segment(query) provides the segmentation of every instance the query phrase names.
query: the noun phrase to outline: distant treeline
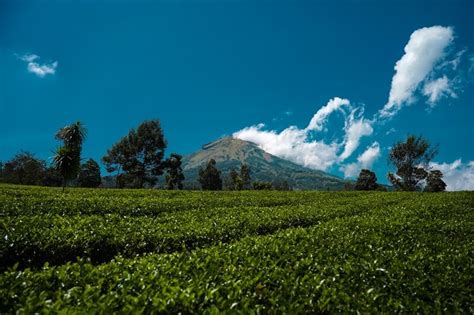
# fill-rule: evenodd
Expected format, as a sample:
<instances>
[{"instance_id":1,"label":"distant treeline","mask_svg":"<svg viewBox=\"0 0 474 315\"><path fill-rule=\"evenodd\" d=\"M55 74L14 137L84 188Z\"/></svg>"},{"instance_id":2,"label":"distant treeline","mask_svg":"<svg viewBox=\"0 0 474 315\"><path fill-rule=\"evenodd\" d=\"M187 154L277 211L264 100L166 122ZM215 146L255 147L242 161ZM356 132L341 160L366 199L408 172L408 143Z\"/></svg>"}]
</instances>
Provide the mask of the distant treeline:
<instances>
[{"instance_id":1,"label":"distant treeline","mask_svg":"<svg viewBox=\"0 0 474 315\"><path fill-rule=\"evenodd\" d=\"M184 176L182 168L182 156L173 152L165 159L166 141L159 120L146 120L115 143L101 159L108 173L113 174L102 178L99 163L92 159L83 160L81 155L83 143L86 137L86 129L80 121L59 129L54 138L61 142L58 147L51 163L37 158L30 152L20 151L10 160L4 163L0 162L0 182L17 184L55 186L99 187L132 188L145 188L184 189ZM436 154L438 149L432 147L426 139L410 135L405 141L396 143L392 148L389 155L389 162L398 170L394 173L388 173L388 178L395 190L408 191L425 191L436 192L445 190L446 185L442 179L443 175L440 170L432 170L428 164ZM212 159L204 166L199 169L199 187L203 190L252 190L292 190L286 181L265 182L252 181L250 166L243 164L239 170L232 169L223 181L221 171L217 169L216 161ZM362 169L355 183L348 182L345 186L344 190L374 190L387 191L386 187L377 183L377 177L371 170ZM164 175L164 185L158 185L158 179Z\"/></svg>"}]
</instances>

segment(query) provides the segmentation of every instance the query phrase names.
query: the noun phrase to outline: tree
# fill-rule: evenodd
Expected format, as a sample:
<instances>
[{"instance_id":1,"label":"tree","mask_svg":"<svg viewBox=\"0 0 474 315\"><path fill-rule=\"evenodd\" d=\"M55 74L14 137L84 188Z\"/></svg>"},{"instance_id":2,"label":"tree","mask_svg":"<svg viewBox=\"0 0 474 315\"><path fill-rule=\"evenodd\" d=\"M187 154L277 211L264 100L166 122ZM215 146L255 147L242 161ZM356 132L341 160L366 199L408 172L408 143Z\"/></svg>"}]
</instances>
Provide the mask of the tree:
<instances>
[{"instance_id":1,"label":"tree","mask_svg":"<svg viewBox=\"0 0 474 315\"><path fill-rule=\"evenodd\" d=\"M35 185L41 185L44 174L46 167L46 163L42 160L35 158L34 155L26 151L21 151L14 156L11 160L6 162L3 166L2 173L2 180L5 182L14 184Z\"/></svg>"},{"instance_id":2,"label":"tree","mask_svg":"<svg viewBox=\"0 0 474 315\"><path fill-rule=\"evenodd\" d=\"M64 127L59 130L55 136L57 140L63 141L63 145L58 148L53 160L55 167L61 175L63 180L63 191L67 181L76 178L79 172L80 168L82 145L86 135L86 130L81 122L78 121L70 125Z\"/></svg>"},{"instance_id":3,"label":"tree","mask_svg":"<svg viewBox=\"0 0 474 315\"><path fill-rule=\"evenodd\" d=\"M406 142L397 142L390 151L389 160L397 169L396 174L389 173L388 177L390 181L397 190L410 191L420 190L422 185L428 174L426 170L430 162L437 152L437 148L432 148L429 142L421 136L417 137L411 135L407 137Z\"/></svg>"},{"instance_id":4,"label":"tree","mask_svg":"<svg viewBox=\"0 0 474 315\"><path fill-rule=\"evenodd\" d=\"M62 184L62 176L54 166L50 166L45 169L45 171L44 176L42 181L42 185L47 186L56 187L60 187Z\"/></svg>"},{"instance_id":5,"label":"tree","mask_svg":"<svg viewBox=\"0 0 474 315\"><path fill-rule=\"evenodd\" d=\"M199 170L199 181L203 190L222 190L222 180L220 176L221 172L216 168L216 161L212 158L207 164L206 168L203 169L202 166Z\"/></svg>"},{"instance_id":6,"label":"tree","mask_svg":"<svg viewBox=\"0 0 474 315\"><path fill-rule=\"evenodd\" d=\"M288 182L289 181L283 180L277 180L272 183L272 187L276 190L284 191L288 191L292 190Z\"/></svg>"},{"instance_id":7,"label":"tree","mask_svg":"<svg viewBox=\"0 0 474 315\"><path fill-rule=\"evenodd\" d=\"M273 186L272 187L272 183L268 182L263 182L255 181L257 182L253 182L253 189L256 190L272 190Z\"/></svg>"},{"instance_id":8,"label":"tree","mask_svg":"<svg viewBox=\"0 0 474 315\"><path fill-rule=\"evenodd\" d=\"M250 175L251 171L248 165L244 164L243 164L240 169L240 175L234 168L230 171L229 175L231 182L232 189L234 190L251 189L251 179Z\"/></svg>"},{"instance_id":9,"label":"tree","mask_svg":"<svg viewBox=\"0 0 474 315\"><path fill-rule=\"evenodd\" d=\"M442 172L438 170L433 170L429 172L426 180L427 184L425 188L425 191L430 192L441 192L445 191L446 187L446 183L442 180L443 176Z\"/></svg>"},{"instance_id":10,"label":"tree","mask_svg":"<svg viewBox=\"0 0 474 315\"><path fill-rule=\"evenodd\" d=\"M166 147L166 143L159 120L144 121L137 129L133 129L109 150L102 160L106 166L108 172L112 172L117 171L117 186L124 185L141 188L145 185L154 186L157 181L159 176L163 174L165 166L163 159Z\"/></svg>"},{"instance_id":11,"label":"tree","mask_svg":"<svg viewBox=\"0 0 474 315\"><path fill-rule=\"evenodd\" d=\"M166 180L166 189L171 190L176 189L183 190L183 185L182 183L185 178L181 167L182 163L182 156L178 154L172 153L165 163L167 171Z\"/></svg>"},{"instance_id":12,"label":"tree","mask_svg":"<svg viewBox=\"0 0 474 315\"><path fill-rule=\"evenodd\" d=\"M81 187L87 187L96 188L101 185L101 179L100 168L97 162L90 158L86 163L82 164L81 167L78 178L78 185Z\"/></svg>"},{"instance_id":13,"label":"tree","mask_svg":"<svg viewBox=\"0 0 474 315\"><path fill-rule=\"evenodd\" d=\"M242 190L243 186L243 182L241 177L235 169L232 169L229 174L231 185L231 189L234 190Z\"/></svg>"},{"instance_id":14,"label":"tree","mask_svg":"<svg viewBox=\"0 0 474 315\"><path fill-rule=\"evenodd\" d=\"M128 137L123 137L120 141L113 145L111 149L108 150L106 155L102 159L102 161L106 167L107 172L110 173L116 172L115 179L115 184L116 188L121 188L125 187L125 182L122 174L124 166L126 169L130 168L126 165L132 160L131 156L130 147L128 141Z\"/></svg>"},{"instance_id":15,"label":"tree","mask_svg":"<svg viewBox=\"0 0 474 315\"><path fill-rule=\"evenodd\" d=\"M242 183L242 188L245 189L250 189L251 187L251 175L250 177L251 171L248 165L244 164L241 167L240 172L240 176Z\"/></svg>"},{"instance_id":16,"label":"tree","mask_svg":"<svg viewBox=\"0 0 474 315\"><path fill-rule=\"evenodd\" d=\"M367 169L362 169L360 173L354 188L356 190L376 190L378 187L376 174L373 172Z\"/></svg>"}]
</instances>

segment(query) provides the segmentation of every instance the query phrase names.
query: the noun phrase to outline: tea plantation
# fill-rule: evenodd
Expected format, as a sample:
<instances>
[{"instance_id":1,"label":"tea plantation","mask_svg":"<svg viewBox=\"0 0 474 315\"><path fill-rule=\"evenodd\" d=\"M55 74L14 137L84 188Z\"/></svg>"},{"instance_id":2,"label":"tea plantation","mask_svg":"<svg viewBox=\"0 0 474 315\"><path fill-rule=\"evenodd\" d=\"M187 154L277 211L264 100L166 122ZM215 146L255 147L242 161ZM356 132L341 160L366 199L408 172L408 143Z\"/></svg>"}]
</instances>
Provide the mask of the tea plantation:
<instances>
[{"instance_id":1,"label":"tea plantation","mask_svg":"<svg viewBox=\"0 0 474 315\"><path fill-rule=\"evenodd\" d=\"M441 193L327 192L283 192L267 191L211 192L185 191L68 189L63 193L61 189L0 185L0 313L30 313L67 311L73 313L211 313L220 312L243 313L322 313L333 312L474 313L474 192Z\"/></svg>"}]
</instances>

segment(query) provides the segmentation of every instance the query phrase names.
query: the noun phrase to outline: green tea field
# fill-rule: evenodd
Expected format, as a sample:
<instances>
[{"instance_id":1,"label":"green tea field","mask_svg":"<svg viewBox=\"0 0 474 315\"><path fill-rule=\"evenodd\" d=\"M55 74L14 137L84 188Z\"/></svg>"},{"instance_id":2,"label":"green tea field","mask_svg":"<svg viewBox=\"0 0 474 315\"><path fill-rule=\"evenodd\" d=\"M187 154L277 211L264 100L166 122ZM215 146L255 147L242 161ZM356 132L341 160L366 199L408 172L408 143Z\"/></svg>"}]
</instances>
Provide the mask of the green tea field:
<instances>
[{"instance_id":1,"label":"green tea field","mask_svg":"<svg viewBox=\"0 0 474 315\"><path fill-rule=\"evenodd\" d=\"M68 188L64 193L58 188L0 185L0 313L34 313L67 311L74 313L208 313L223 312L272 314L277 313L377 312L428 313L474 313L474 192L430 193L254 191L225 192L92 189Z\"/></svg>"}]
</instances>

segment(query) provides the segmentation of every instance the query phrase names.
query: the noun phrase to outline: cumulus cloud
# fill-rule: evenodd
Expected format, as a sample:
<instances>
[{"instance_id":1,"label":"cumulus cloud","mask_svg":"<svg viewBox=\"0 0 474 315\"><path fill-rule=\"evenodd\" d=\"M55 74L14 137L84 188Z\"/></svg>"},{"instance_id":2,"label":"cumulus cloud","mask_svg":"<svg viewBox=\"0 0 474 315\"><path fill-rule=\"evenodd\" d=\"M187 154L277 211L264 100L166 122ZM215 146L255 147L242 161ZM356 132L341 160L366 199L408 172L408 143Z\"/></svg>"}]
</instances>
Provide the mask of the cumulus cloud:
<instances>
[{"instance_id":1,"label":"cumulus cloud","mask_svg":"<svg viewBox=\"0 0 474 315\"><path fill-rule=\"evenodd\" d=\"M370 169L375 161L379 158L381 153L379 142L375 142L370 146L360 155L358 157L356 162L341 166L340 169L344 174L344 178L355 177L359 174L361 169Z\"/></svg>"},{"instance_id":2,"label":"cumulus cloud","mask_svg":"<svg viewBox=\"0 0 474 315\"><path fill-rule=\"evenodd\" d=\"M431 162L430 166L434 169L440 170L444 175L443 179L447 185L447 190L453 191L460 190L474 190L474 160L467 163L462 163L462 159L458 159L451 163L441 163Z\"/></svg>"},{"instance_id":3,"label":"cumulus cloud","mask_svg":"<svg viewBox=\"0 0 474 315\"><path fill-rule=\"evenodd\" d=\"M233 137L255 143L264 150L274 155L314 169L326 170L333 165L348 158L357 148L359 145L361 137L372 134L372 129L370 123L363 118L363 110L359 107L353 108L349 100L335 97L317 111L305 129L300 129L295 126L291 126L280 132L273 130L265 130L265 125L263 124L247 127L234 133ZM341 109L341 107L346 107L350 114L343 111L345 118L345 125L344 129L346 134L343 140L339 142L335 141L329 143L322 140L313 140L312 135L323 130L325 124L330 114ZM338 155L341 150L343 150L342 155Z\"/></svg>"},{"instance_id":4,"label":"cumulus cloud","mask_svg":"<svg viewBox=\"0 0 474 315\"><path fill-rule=\"evenodd\" d=\"M346 132L344 150L339 158L341 162L343 161L352 155L352 154L358 147L360 143L360 139L364 136L369 136L373 133L373 129L370 122L363 118L363 111L360 109L354 109L351 113L348 119L346 120L345 131Z\"/></svg>"},{"instance_id":5,"label":"cumulus cloud","mask_svg":"<svg viewBox=\"0 0 474 315\"><path fill-rule=\"evenodd\" d=\"M435 80L431 81L425 83L423 90L423 94L428 97L428 102L433 108L439 100L444 96L450 96L454 98L457 97L456 93L452 90L450 81L444 74L444 76Z\"/></svg>"},{"instance_id":6,"label":"cumulus cloud","mask_svg":"<svg viewBox=\"0 0 474 315\"><path fill-rule=\"evenodd\" d=\"M404 49L405 53L400 60L397 61L395 67L395 74L392 79L391 87L388 101L379 113L380 117L386 118L391 117L397 113L401 107L412 102L414 97L414 93L422 82L427 78L437 64L444 58L447 49L451 44L454 38L453 30L449 27L437 26L420 28L412 33L408 42Z\"/></svg>"},{"instance_id":7,"label":"cumulus cloud","mask_svg":"<svg viewBox=\"0 0 474 315\"><path fill-rule=\"evenodd\" d=\"M335 111L342 110L343 105L344 106L348 107L350 104L349 100L336 97L329 101L326 105L320 108L314 115L307 127L308 130L312 130L321 131L329 115Z\"/></svg>"},{"instance_id":8,"label":"cumulus cloud","mask_svg":"<svg viewBox=\"0 0 474 315\"><path fill-rule=\"evenodd\" d=\"M44 63L40 64L40 63L36 61L41 58L37 55L33 54L24 54L26 55L18 56L18 58L26 62L28 71L42 78L49 74L51 75L55 74L58 63L59 62L55 61L51 63Z\"/></svg>"},{"instance_id":9,"label":"cumulus cloud","mask_svg":"<svg viewBox=\"0 0 474 315\"><path fill-rule=\"evenodd\" d=\"M251 126L234 133L233 136L236 138L255 143L265 151L274 155L314 169L326 170L335 162L337 155L338 145L334 143L327 144L321 141L308 141L308 134L306 130L299 129L296 127L292 126L280 132L272 130L263 130L265 124L260 124L255 126Z\"/></svg>"}]
</instances>

